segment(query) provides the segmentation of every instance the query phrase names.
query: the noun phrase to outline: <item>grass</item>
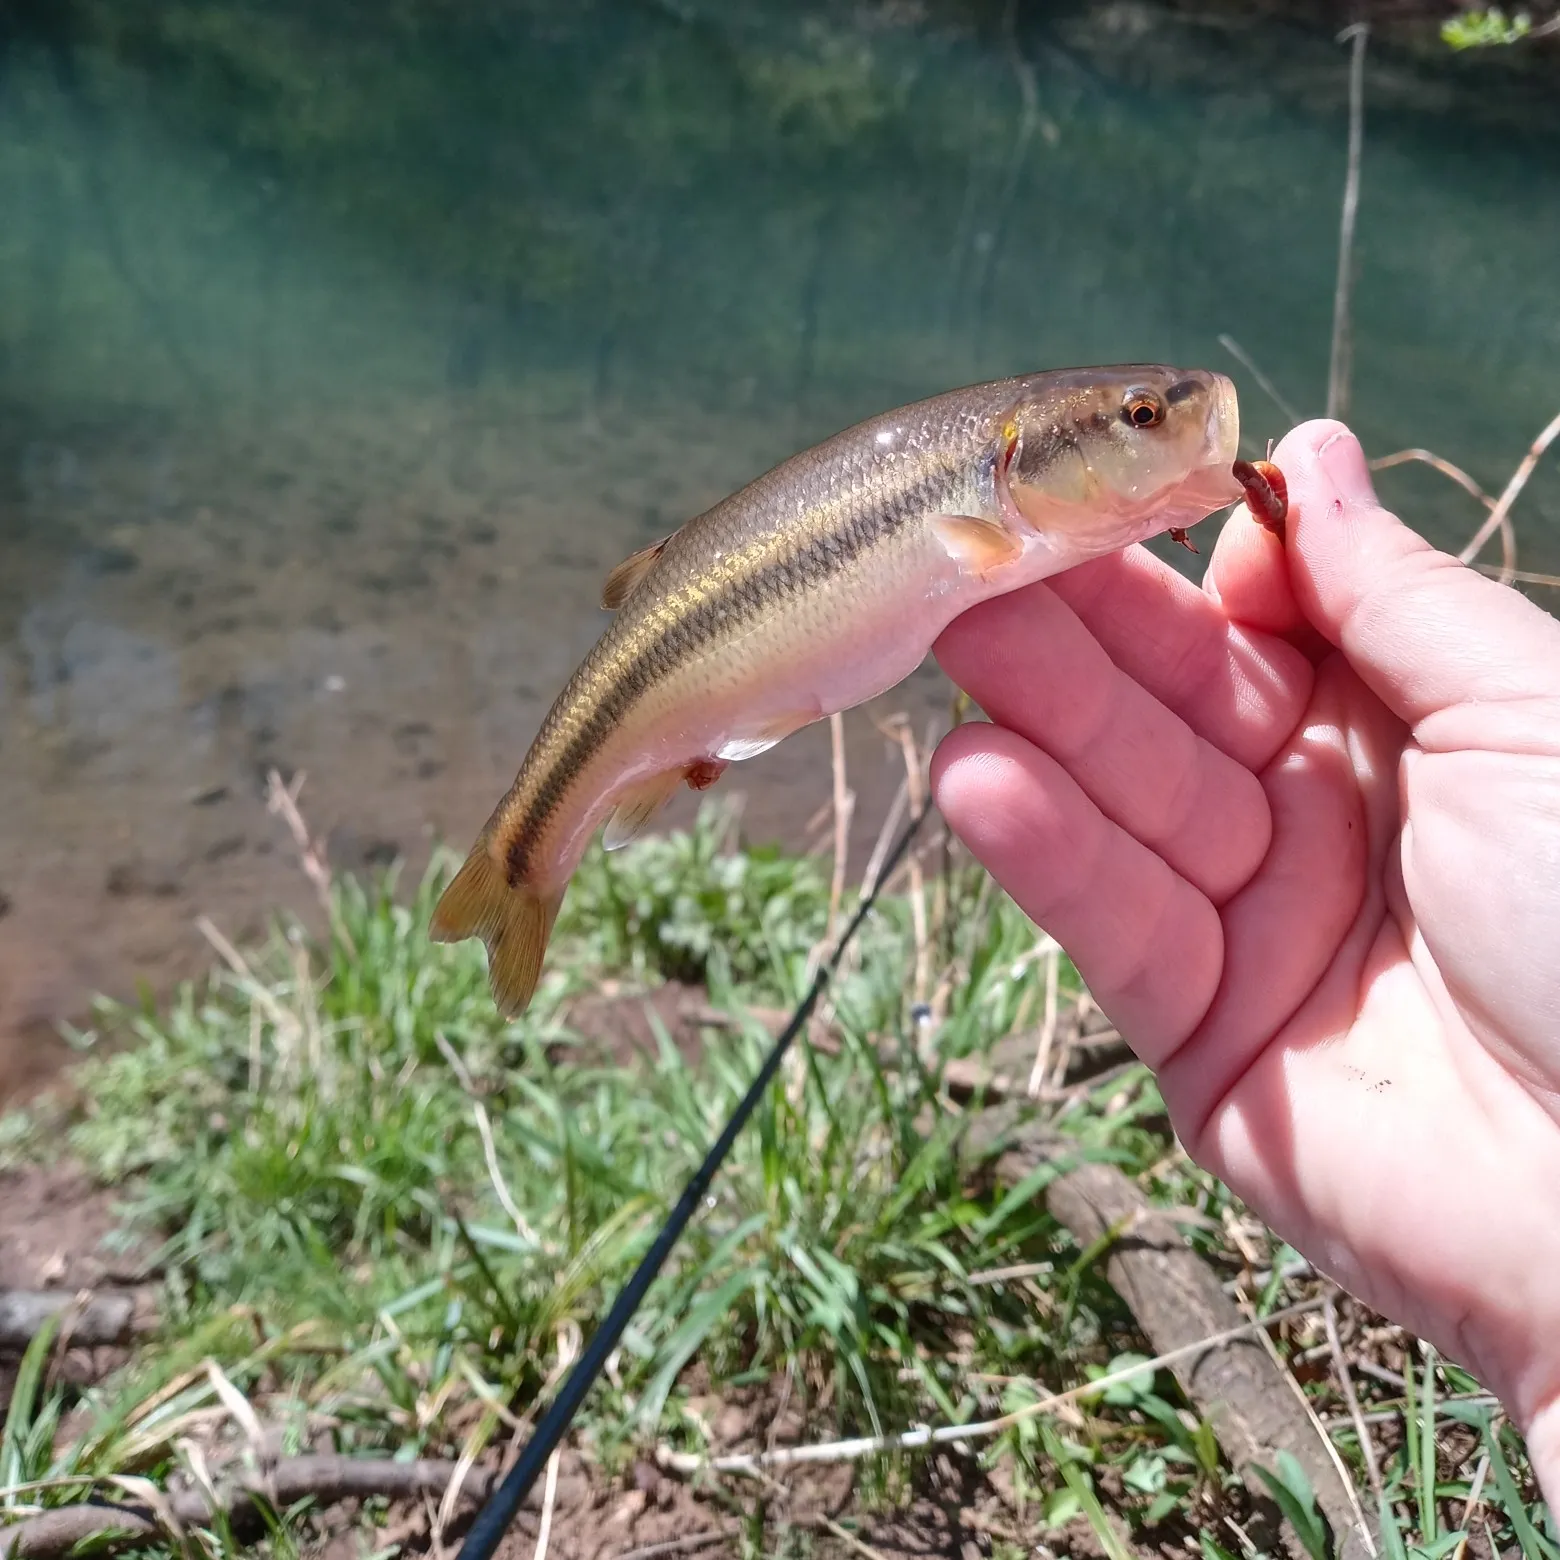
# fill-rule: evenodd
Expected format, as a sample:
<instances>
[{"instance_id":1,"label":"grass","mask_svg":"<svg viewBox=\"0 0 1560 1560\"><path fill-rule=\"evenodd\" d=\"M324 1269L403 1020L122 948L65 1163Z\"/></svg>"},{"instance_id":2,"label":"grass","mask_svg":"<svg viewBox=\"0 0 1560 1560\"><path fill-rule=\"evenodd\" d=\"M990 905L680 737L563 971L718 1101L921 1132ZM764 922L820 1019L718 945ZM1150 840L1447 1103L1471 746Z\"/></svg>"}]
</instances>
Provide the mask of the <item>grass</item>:
<instances>
[{"instance_id":1,"label":"grass","mask_svg":"<svg viewBox=\"0 0 1560 1560\"><path fill-rule=\"evenodd\" d=\"M479 948L430 945L424 930L447 860L403 896L396 878L335 883L331 935L318 942L291 923L161 1008L104 1007L81 1045L79 1113L0 1123L0 1150L14 1158L60 1140L103 1181L124 1188L129 1223L161 1241L162 1324L127 1369L80 1395L56 1381L47 1337L25 1361L0 1444L0 1515L80 1498L85 1481L129 1471L157 1478L235 1431L235 1395L294 1447L324 1430L338 1451L400 1456L478 1454L550 1394L567 1353L609 1302L757 1067L770 1036L751 1014L798 998L828 917L829 878L816 862L739 845L729 815L708 809L692 831L586 861L567 904L550 972L524 1021L506 1025L493 1014ZM937 1046L923 1053L907 992L919 918L908 895L888 896L832 993L826 1044L805 1048L767 1098L577 1424L577 1442L609 1475L656 1443L698 1452L710 1446L709 1402L755 1394L818 1440L982 1417L1106 1371L1142 1348L1129 1313L1034 1195L1050 1171L1010 1193L986 1183L960 1155L961 1114L941 1085L947 1063L982 1052L1042 1011L1046 973L1032 926L974 870L960 865L932 886L928 932L938 959ZM1067 1418L1026 1420L981 1453L1008 1506L1059 1542L1086 1528L1110 1555L1127 1543L1177 1541L1210 1556L1237 1554L1245 1494L1165 1372L1106 1391ZM1373 1399L1393 1554L1449 1554L1477 1472L1479 1518L1497 1540L1555 1560L1553 1520L1542 1515L1520 1447L1471 1380L1400 1338L1375 1352L1401 1369ZM1060 1129L1203 1217L1200 1244L1262 1312L1287 1304L1318 1282L1173 1148L1149 1074L1134 1067L1060 1108ZM575 1002L611 981L630 998L668 975L704 984L716 1022L694 1058L657 1024L654 1053L626 1066L570 1027ZM867 1500L894 1503L919 1477L915 1454L897 1452L868 1467ZM1323 1545L1302 1473L1274 1469L1275 1496L1302 1537ZM1299 1368L1320 1412L1342 1414L1325 1373ZM308 1528L284 1515L263 1547L286 1556ZM1315 1340L1300 1328L1281 1335L1297 1359ZM1343 1456L1362 1466L1352 1429L1338 1431ZM199 1538L210 1554L235 1548L230 1533ZM1077 977L1063 964L1063 1000L1078 999ZM476 1121L491 1123L491 1165Z\"/></svg>"}]
</instances>

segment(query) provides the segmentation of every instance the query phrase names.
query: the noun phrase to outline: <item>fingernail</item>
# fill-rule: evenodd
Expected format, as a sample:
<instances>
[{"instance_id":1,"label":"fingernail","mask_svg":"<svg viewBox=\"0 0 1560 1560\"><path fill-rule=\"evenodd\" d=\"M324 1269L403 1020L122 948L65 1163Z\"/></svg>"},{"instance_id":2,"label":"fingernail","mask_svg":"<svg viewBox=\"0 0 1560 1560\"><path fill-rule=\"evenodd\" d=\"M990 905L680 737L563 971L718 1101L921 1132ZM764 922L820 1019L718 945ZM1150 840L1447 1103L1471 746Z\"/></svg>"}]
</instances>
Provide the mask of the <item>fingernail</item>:
<instances>
[{"instance_id":1,"label":"fingernail","mask_svg":"<svg viewBox=\"0 0 1560 1560\"><path fill-rule=\"evenodd\" d=\"M1371 477L1362 448L1352 433L1340 431L1330 436L1318 450L1319 463L1342 499L1350 503L1375 505L1377 501Z\"/></svg>"}]
</instances>

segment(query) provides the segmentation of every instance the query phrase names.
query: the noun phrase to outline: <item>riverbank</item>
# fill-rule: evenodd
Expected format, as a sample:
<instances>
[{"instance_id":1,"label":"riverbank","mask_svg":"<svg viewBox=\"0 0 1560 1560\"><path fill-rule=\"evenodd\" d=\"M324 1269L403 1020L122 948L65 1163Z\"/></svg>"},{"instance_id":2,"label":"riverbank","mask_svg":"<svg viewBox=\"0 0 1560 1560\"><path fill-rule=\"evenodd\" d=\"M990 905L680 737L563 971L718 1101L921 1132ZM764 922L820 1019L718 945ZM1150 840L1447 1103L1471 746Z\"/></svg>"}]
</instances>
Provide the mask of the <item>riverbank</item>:
<instances>
[{"instance_id":1,"label":"riverbank","mask_svg":"<svg viewBox=\"0 0 1560 1560\"><path fill-rule=\"evenodd\" d=\"M207 1477L223 1490L255 1454L300 1501L259 1545L261 1554L426 1554L458 1536L471 1507L446 1489L458 1462L479 1489L625 1277L794 1002L830 921L830 863L740 846L727 817L706 811L696 829L588 861L561 921L551 972L521 1025L495 1019L478 949L429 945L423 932L447 859L424 881L336 879L323 938L284 921L268 939L230 946L215 927L212 969L166 1004L100 1010L69 1092L0 1120L0 1287L132 1290L139 1329L106 1350L57 1350L48 1334L0 1382L11 1397L0 1485L22 1486L0 1523L43 1520L130 1468L191 1510ZM1024 1555L1238 1554L1242 1536L1285 1518L1317 1560L1333 1465L1321 1444L1270 1462L1275 1486L1230 1461L1228 1427L1191 1378L1156 1368L1091 1391L1090 1379L1142 1363L1163 1323L1124 1280L1112 1240L1082 1233L1055 1192L1080 1162L1108 1163L1126 1196L1176 1211L1169 1239L1237 1319L1273 1316L1283 1402L1299 1391L1321 1419L1365 1509L1375 1509L1356 1424L1337 1387L1322 1307L1332 1289L1177 1150L1153 1084L1090 1006L1066 960L955 854L950 875L934 836L870 921L827 1005L760 1111L580 1418L555 1486L554 1560L692 1551L800 1556ZM1474 1380L1339 1296L1339 1333L1385 1485L1389 1528L1407 1544L1449 1543L1472 1498L1471 1555L1486 1556L1544 1520L1520 1448ZM726 1458L1015 1414L965 1447L822 1458L757 1480L708 1464ZM385 1498L339 1504L319 1458L444 1470L423 1501L381 1470ZM255 1553L256 1528L197 1520L206 1554ZM175 1552L154 1509L146 1520L150 1555ZM532 1555L534 1506L511 1554ZM100 1243L128 1218L133 1242Z\"/></svg>"}]
</instances>

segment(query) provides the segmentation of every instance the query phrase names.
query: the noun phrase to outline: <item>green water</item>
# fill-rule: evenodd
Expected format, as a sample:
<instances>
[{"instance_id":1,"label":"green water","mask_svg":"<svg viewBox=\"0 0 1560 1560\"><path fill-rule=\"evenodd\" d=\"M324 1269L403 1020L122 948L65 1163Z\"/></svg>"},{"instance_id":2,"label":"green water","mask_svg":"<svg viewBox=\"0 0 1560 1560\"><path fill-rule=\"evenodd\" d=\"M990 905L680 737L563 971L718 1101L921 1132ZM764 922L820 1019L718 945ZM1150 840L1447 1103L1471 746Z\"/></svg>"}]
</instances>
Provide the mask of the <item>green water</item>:
<instances>
[{"instance_id":1,"label":"green water","mask_svg":"<svg viewBox=\"0 0 1560 1560\"><path fill-rule=\"evenodd\" d=\"M0 969L14 1018L54 1012L134 969L180 963L198 907L249 917L297 889L260 792L267 769L307 770L314 814L347 862L419 849L434 832L464 843L514 769L546 703L602 626L595 597L610 564L771 463L856 417L961 382L1065 363L1153 359L1226 368L1238 379L1252 451L1289 422L1219 342L1233 336L1303 415L1323 405L1346 131L1344 52L1328 37L1266 23L1189 23L1142 4L1014 9L937 4L803 6L768 0L478 4L77 2L12 10L0 60L0 900ZM1560 400L1560 95L1536 79L1456 58L1413 60L1373 52L1356 286L1352 418L1372 453L1428 445L1496 490ZM797 834L821 794L805 743L744 773L755 826ZM1423 468L1385 476L1382 489L1438 542L1460 543L1480 516L1469 497ZM1560 479L1542 471L1517 509L1524 567L1560 570ZM865 800L885 796L893 775L866 730L858 779ZM941 695L925 676L904 697L924 714Z\"/></svg>"}]
</instances>

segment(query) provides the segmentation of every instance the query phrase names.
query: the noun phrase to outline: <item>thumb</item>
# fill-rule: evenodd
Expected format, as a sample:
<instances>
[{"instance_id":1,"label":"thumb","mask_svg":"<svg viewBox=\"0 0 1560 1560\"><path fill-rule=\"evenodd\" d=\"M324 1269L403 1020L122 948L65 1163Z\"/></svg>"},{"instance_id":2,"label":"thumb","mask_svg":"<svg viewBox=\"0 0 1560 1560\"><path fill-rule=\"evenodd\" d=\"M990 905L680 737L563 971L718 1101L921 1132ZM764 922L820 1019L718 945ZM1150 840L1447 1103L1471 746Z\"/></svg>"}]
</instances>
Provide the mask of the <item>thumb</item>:
<instances>
[{"instance_id":1,"label":"thumb","mask_svg":"<svg viewBox=\"0 0 1560 1560\"><path fill-rule=\"evenodd\" d=\"M1361 447L1352 433L1337 421L1311 421L1291 431L1272 457L1286 475L1290 498L1288 557L1295 594L1302 610L1322 635L1341 650L1364 681L1400 719L1414 725L1435 711L1468 702L1509 701L1560 692L1560 623L1517 592L1483 576L1428 543L1379 505Z\"/></svg>"}]
</instances>

